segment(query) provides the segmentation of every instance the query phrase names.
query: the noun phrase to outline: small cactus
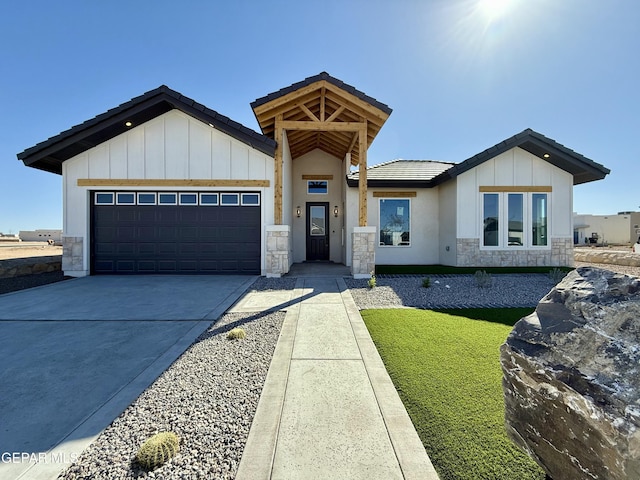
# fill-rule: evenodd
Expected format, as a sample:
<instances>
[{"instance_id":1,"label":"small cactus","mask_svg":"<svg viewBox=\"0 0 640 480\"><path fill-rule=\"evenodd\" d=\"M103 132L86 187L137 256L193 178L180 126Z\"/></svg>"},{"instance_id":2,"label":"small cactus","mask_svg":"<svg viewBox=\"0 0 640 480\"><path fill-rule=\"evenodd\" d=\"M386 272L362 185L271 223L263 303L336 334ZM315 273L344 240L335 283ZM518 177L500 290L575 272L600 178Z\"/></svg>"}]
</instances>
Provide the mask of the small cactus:
<instances>
[{"instance_id":1,"label":"small cactus","mask_svg":"<svg viewBox=\"0 0 640 480\"><path fill-rule=\"evenodd\" d=\"M370 278L368 281L368 287L371 289L375 288L377 285L377 281L375 276L375 272L374 270L370 272L371 277Z\"/></svg>"},{"instance_id":2,"label":"small cactus","mask_svg":"<svg viewBox=\"0 0 640 480\"><path fill-rule=\"evenodd\" d=\"M179 438L174 432L160 432L147 439L140 448L134 460L145 470L150 471L162 465L178 452L179 448Z\"/></svg>"},{"instance_id":3,"label":"small cactus","mask_svg":"<svg viewBox=\"0 0 640 480\"><path fill-rule=\"evenodd\" d=\"M422 284L423 288L429 288L431 284L431 282L430 278L427 277L422 280Z\"/></svg>"},{"instance_id":4,"label":"small cactus","mask_svg":"<svg viewBox=\"0 0 640 480\"><path fill-rule=\"evenodd\" d=\"M241 328L233 328L233 329L229 331L227 335L227 339L232 340L244 339L246 336L246 332Z\"/></svg>"}]
</instances>

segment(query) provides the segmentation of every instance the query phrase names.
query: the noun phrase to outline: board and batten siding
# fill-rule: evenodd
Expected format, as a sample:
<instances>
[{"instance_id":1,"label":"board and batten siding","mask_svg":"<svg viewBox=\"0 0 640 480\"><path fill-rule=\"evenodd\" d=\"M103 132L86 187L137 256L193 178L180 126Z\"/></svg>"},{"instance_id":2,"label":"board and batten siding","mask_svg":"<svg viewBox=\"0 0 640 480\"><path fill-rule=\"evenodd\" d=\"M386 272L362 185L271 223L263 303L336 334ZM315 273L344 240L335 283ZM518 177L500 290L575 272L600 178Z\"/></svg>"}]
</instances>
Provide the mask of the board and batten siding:
<instances>
[{"instance_id":1,"label":"board and batten siding","mask_svg":"<svg viewBox=\"0 0 640 480\"><path fill-rule=\"evenodd\" d=\"M456 177L457 187L457 238L480 238L482 212L481 195L478 189L482 186L550 186L552 190L549 201L550 237L572 237L572 203L573 175L519 148L515 147Z\"/></svg>"},{"instance_id":2,"label":"board and batten siding","mask_svg":"<svg viewBox=\"0 0 640 480\"><path fill-rule=\"evenodd\" d=\"M97 187L78 186L78 179L107 179L148 180L163 179L182 180L186 179L211 180L269 180L269 187L245 188L245 190L260 191L262 195L261 212L263 224L273 224L273 205L274 159L218 130L177 110L172 110L80 154L62 163L63 183L63 237L84 237L84 270L88 272L89 264L90 206L89 191ZM108 190L177 190L207 190L201 187L148 187L109 187ZM242 187L209 187L214 190L242 190Z\"/></svg>"}]
</instances>

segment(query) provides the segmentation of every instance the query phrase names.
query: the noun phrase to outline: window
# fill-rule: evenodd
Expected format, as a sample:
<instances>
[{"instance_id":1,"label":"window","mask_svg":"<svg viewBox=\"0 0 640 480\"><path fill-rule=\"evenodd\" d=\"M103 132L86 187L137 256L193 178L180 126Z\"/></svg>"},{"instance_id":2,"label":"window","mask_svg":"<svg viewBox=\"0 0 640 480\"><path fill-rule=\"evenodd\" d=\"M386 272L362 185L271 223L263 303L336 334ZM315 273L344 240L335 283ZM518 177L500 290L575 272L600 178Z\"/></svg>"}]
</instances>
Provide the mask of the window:
<instances>
[{"instance_id":1,"label":"window","mask_svg":"<svg viewBox=\"0 0 640 480\"><path fill-rule=\"evenodd\" d=\"M532 194L532 240L531 244L534 246L548 246L547 227L548 222L547 219L547 194Z\"/></svg>"},{"instance_id":2,"label":"window","mask_svg":"<svg viewBox=\"0 0 640 480\"><path fill-rule=\"evenodd\" d=\"M210 205L213 206L218 205L219 200L218 198L218 194L216 193L201 193L200 196L200 204L206 206Z\"/></svg>"},{"instance_id":3,"label":"window","mask_svg":"<svg viewBox=\"0 0 640 480\"><path fill-rule=\"evenodd\" d=\"M221 196L221 205L239 205L239 194L235 193L222 193Z\"/></svg>"},{"instance_id":4,"label":"window","mask_svg":"<svg viewBox=\"0 0 640 480\"><path fill-rule=\"evenodd\" d=\"M310 206L310 219L311 223L310 230L310 236L325 236L326 232L326 208L323 206Z\"/></svg>"},{"instance_id":5,"label":"window","mask_svg":"<svg viewBox=\"0 0 640 480\"><path fill-rule=\"evenodd\" d=\"M545 247L549 246L547 233L548 221L548 193L543 193L482 193L483 230L482 247L515 248Z\"/></svg>"},{"instance_id":6,"label":"window","mask_svg":"<svg viewBox=\"0 0 640 480\"><path fill-rule=\"evenodd\" d=\"M156 203L156 194L154 193L138 193L138 205L155 205Z\"/></svg>"},{"instance_id":7,"label":"window","mask_svg":"<svg viewBox=\"0 0 640 480\"><path fill-rule=\"evenodd\" d=\"M195 193L180 193L179 196L179 201L180 205L197 205L198 203L198 195Z\"/></svg>"},{"instance_id":8,"label":"window","mask_svg":"<svg viewBox=\"0 0 640 480\"><path fill-rule=\"evenodd\" d=\"M260 204L259 199L259 194L255 193L243 193L242 195L241 193L242 203L243 206L247 205L251 205L251 206Z\"/></svg>"},{"instance_id":9,"label":"window","mask_svg":"<svg viewBox=\"0 0 640 480\"><path fill-rule=\"evenodd\" d=\"M111 192L96 192L95 195L95 204L98 205L113 205L114 203L114 194Z\"/></svg>"},{"instance_id":10,"label":"window","mask_svg":"<svg viewBox=\"0 0 640 480\"><path fill-rule=\"evenodd\" d=\"M400 199L380 198L379 203L380 241L378 243L382 246L410 246L410 199Z\"/></svg>"},{"instance_id":11,"label":"window","mask_svg":"<svg viewBox=\"0 0 640 480\"><path fill-rule=\"evenodd\" d=\"M499 242L499 237L498 233L499 229L499 194L484 194L483 218L484 246L498 246Z\"/></svg>"},{"instance_id":12,"label":"window","mask_svg":"<svg viewBox=\"0 0 640 480\"><path fill-rule=\"evenodd\" d=\"M135 193L120 193L120 192L116 194L116 204L121 205L135 205Z\"/></svg>"},{"instance_id":13,"label":"window","mask_svg":"<svg viewBox=\"0 0 640 480\"><path fill-rule=\"evenodd\" d=\"M328 181L308 180L307 183L307 194L328 194Z\"/></svg>"},{"instance_id":14,"label":"window","mask_svg":"<svg viewBox=\"0 0 640 480\"><path fill-rule=\"evenodd\" d=\"M177 203L177 197L176 193L159 193L159 202L157 202L161 205L176 205Z\"/></svg>"},{"instance_id":15,"label":"window","mask_svg":"<svg viewBox=\"0 0 640 480\"><path fill-rule=\"evenodd\" d=\"M507 246L524 246L523 213L523 194L519 193L508 193L508 233Z\"/></svg>"}]
</instances>

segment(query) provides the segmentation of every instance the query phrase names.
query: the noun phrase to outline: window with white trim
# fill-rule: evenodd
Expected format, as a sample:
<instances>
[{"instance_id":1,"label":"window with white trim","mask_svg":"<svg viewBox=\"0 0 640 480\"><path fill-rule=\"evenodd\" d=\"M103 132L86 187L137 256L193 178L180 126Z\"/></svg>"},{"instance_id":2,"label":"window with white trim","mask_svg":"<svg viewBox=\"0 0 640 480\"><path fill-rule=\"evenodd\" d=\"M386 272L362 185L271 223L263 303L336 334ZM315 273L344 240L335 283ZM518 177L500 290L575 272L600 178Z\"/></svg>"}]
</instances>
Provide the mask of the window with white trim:
<instances>
[{"instance_id":1,"label":"window with white trim","mask_svg":"<svg viewBox=\"0 0 640 480\"><path fill-rule=\"evenodd\" d=\"M158 203L161 205L177 205L177 194L175 193L170 193L160 192L159 195Z\"/></svg>"},{"instance_id":2,"label":"window with white trim","mask_svg":"<svg viewBox=\"0 0 640 480\"><path fill-rule=\"evenodd\" d=\"M379 221L380 229L379 246L410 246L410 199L406 198L379 198Z\"/></svg>"},{"instance_id":3,"label":"window with white trim","mask_svg":"<svg viewBox=\"0 0 640 480\"><path fill-rule=\"evenodd\" d=\"M237 193L221 193L221 197L220 204L223 205L239 205L239 194Z\"/></svg>"},{"instance_id":4,"label":"window with white trim","mask_svg":"<svg viewBox=\"0 0 640 480\"><path fill-rule=\"evenodd\" d=\"M96 205L114 205L114 193L112 192L96 192L95 195L94 200Z\"/></svg>"},{"instance_id":5,"label":"window with white trim","mask_svg":"<svg viewBox=\"0 0 640 480\"><path fill-rule=\"evenodd\" d=\"M200 204L206 206L217 206L219 203L219 194L217 193L201 193L200 196Z\"/></svg>"},{"instance_id":6,"label":"window with white trim","mask_svg":"<svg viewBox=\"0 0 640 480\"><path fill-rule=\"evenodd\" d=\"M548 205L549 193L501 192L499 193L481 193L482 225L481 246L487 248L503 248L508 249L540 247L549 247L548 230Z\"/></svg>"},{"instance_id":7,"label":"window with white trim","mask_svg":"<svg viewBox=\"0 0 640 480\"><path fill-rule=\"evenodd\" d=\"M135 205L136 201L135 200L135 193L131 192L119 192L117 193L116 194L116 204L119 205Z\"/></svg>"}]
</instances>

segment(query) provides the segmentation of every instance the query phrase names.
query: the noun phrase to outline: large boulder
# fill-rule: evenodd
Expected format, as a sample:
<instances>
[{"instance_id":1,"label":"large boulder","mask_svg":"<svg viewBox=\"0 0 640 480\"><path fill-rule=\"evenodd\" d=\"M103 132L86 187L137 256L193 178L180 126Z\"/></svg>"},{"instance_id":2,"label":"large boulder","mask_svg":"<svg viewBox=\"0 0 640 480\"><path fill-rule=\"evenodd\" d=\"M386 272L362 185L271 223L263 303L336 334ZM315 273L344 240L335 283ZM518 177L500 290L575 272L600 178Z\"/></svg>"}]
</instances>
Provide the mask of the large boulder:
<instances>
[{"instance_id":1,"label":"large boulder","mask_svg":"<svg viewBox=\"0 0 640 480\"><path fill-rule=\"evenodd\" d=\"M534 313L518 321L501 350L506 413L505 422L509 437L536 460L553 480L606 479L640 479L640 279L595 268L579 268L571 273L540 301Z\"/></svg>"}]
</instances>

